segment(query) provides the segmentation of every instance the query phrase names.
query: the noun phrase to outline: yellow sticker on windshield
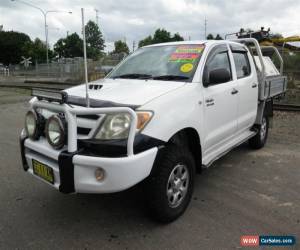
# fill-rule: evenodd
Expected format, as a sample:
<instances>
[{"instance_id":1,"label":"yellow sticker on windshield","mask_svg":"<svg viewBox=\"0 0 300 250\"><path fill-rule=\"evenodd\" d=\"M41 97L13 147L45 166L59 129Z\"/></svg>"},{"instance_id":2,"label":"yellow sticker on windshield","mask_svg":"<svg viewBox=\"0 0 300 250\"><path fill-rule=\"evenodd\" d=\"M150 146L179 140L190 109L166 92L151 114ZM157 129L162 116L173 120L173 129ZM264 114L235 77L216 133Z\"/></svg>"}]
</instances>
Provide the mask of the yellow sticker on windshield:
<instances>
[{"instance_id":1,"label":"yellow sticker on windshield","mask_svg":"<svg viewBox=\"0 0 300 250\"><path fill-rule=\"evenodd\" d=\"M182 71L180 72L187 73L193 70L193 66L194 68L193 64L189 63L185 63L187 64L183 64L180 69Z\"/></svg>"}]
</instances>

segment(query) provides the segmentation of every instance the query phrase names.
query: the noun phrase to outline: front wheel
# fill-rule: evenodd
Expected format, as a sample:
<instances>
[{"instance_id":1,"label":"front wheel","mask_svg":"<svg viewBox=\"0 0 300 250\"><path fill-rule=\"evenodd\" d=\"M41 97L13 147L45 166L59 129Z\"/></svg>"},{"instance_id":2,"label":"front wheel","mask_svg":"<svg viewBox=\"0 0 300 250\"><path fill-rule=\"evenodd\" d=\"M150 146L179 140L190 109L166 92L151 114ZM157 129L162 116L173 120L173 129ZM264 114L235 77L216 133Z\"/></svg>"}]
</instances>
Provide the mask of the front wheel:
<instances>
[{"instance_id":1,"label":"front wheel","mask_svg":"<svg viewBox=\"0 0 300 250\"><path fill-rule=\"evenodd\" d=\"M257 126L258 131L256 135L249 140L249 146L255 149L259 149L263 147L264 147L265 144L268 136L269 124L269 120L267 116L265 114L262 119L262 121L261 125Z\"/></svg>"},{"instance_id":2,"label":"front wheel","mask_svg":"<svg viewBox=\"0 0 300 250\"><path fill-rule=\"evenodd\" d=\"M171 222L178 218L186 209L190 201L193 192L195 172L195 163L192 155L186 148L173 145L169 145L166 149L161 161L159 162L155 172L152 176L150 176L146 184L146 197L149 210L152 216L157 220L161 222Z\"/></svg>"}]
</instances>

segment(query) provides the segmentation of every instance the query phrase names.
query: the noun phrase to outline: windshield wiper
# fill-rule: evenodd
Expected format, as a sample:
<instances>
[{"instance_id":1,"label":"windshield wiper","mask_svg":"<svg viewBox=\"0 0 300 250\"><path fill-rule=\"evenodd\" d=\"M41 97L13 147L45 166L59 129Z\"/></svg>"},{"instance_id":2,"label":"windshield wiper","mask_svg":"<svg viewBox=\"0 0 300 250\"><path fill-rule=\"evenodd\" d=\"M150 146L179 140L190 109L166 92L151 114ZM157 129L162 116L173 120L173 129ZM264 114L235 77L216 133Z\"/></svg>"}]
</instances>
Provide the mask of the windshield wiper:
<instances>
[{"instance_id":1,"label":"windshield wiper","mask_svg":"<svg viewBox=\"0 0 300 250\"><path fill-rule=\"evenodd\" d=\"M166 75L154 76L147 74L132 73L130 74L125 74L112 77L114 79L118 78L129 79L145 79L162 80L166 80L164 81L173 80L187 80L190 78L186 76L176 75Z\"/></svg>"},{"instance_id":2,"label":"windshield wiper","mask_svg":"<svg viewBox=\"0 0 300 250\"><path fill-rule=\"evenodd\" d=\"M187 80L190 78L186 76L176 75L162 75L160 76L154 76L153 79L156 80Z\"/></svg>"},{"instance_id":3,"label":"windshield wiper","mask_svg":"<svg viewBox=\"0 0 300 250\"><path fill-rule=\"evenodd\" d=\"M133 73L129 74L125 74L112 77L114 79L118 78L131 79L151 79L152 77L152 75L146 74Z\"/></svg>"}]
</instances>

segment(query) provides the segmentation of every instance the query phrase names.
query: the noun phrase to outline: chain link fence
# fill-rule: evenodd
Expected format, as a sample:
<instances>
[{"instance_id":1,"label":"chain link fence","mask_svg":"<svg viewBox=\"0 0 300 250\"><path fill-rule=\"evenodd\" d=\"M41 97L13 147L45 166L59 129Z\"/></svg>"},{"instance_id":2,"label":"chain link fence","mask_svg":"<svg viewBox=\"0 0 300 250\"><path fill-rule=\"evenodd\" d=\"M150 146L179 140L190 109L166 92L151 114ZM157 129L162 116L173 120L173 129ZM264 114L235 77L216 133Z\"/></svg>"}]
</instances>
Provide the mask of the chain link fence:
<instances>
[{"instance_id":1,"label":"chain link fence","mask_svg":"<svg viewBox=\"0 0 300 250\"><path fill-rule=\"evenodd\" d=\"M280 100L280 103L295 104L300 105L300 51L295 51L291 52L285 51L282 54L283 59L284 63L284 75L287 75L288 79L287 91L284 99Z\"/></svg>"},{"instance_id":2,"label":"chain link fence","mask_svg":"<svg viewBox=\"0 0 300 250\"><path fill-rule=\"evenodd\" d=\"M40 64L30 65L29 67L25 67L21 65L10 65L9 70L10 74L9 75L10 79L24 79L24 81L47 81L52 82L63 83L67 82L76 84L84 82L84 63L83 58L68 58L66 59L62 59L57 62L52 62L48 64ZM89 81L96 80L102 78L116 65L121 61L123 57L116 55L103 58L97 61L88 60L88 75Z\"/></svg>"}]
</instances>

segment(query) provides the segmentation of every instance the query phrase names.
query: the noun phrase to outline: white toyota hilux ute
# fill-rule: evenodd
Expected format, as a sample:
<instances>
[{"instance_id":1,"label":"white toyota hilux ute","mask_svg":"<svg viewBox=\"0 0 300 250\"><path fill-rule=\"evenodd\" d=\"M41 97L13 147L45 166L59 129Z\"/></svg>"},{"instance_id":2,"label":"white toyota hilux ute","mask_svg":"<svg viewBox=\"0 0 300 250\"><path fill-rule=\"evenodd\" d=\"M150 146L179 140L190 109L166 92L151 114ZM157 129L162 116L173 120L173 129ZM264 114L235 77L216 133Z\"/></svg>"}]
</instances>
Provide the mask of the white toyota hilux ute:
<instances>
[{"instance_id":1,"label":"white toyota hilux ute","mask_svg":"<svg viewBox=\"0 0 300 250\"><path fill-rule=\"evenodd\" d=\"M251 147L257 149L263 147L268 135L269 121L272 116L273 97L281 96L286 91L286 77L282 76L282 58L275 47L260 47L256 39L246 38L233 41L189 41L159 44L144 47L139 49L125 59L104 79L75 87L60 92L35 89L25 121L25 126L20 137L22 161L24 170L34 176L64 193L109 193L121 191L140 183L150 212L158 221L169 222L174 220L184 212L191 199L196 171L208 166L214 161L239 144L248 141ZM270 58L278 57L276 69Z\"/></svg>"}]
</instances>

